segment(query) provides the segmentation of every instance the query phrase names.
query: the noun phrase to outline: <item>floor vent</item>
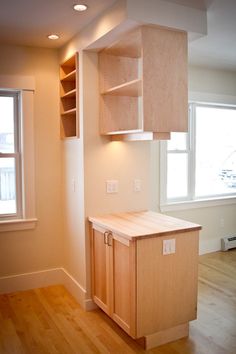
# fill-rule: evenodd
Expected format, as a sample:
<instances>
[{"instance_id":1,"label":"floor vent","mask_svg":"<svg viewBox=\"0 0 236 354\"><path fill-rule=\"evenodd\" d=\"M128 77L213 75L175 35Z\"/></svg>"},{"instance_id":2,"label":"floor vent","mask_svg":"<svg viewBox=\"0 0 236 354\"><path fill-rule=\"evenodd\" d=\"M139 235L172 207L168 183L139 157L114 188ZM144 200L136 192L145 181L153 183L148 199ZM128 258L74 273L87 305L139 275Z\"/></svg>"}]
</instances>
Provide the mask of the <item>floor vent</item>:
<instances>
[{"instance_id":1,"label":"floor vent","mask_svg":"<svg viewBox=\"0 0 236 354\"><path fill-rule=\"evenodd\" d=\"M222 251L226 251L233 248L236 248L236 236L227 236L221 239L221 249Z\"/></svg>"}]
</instances>

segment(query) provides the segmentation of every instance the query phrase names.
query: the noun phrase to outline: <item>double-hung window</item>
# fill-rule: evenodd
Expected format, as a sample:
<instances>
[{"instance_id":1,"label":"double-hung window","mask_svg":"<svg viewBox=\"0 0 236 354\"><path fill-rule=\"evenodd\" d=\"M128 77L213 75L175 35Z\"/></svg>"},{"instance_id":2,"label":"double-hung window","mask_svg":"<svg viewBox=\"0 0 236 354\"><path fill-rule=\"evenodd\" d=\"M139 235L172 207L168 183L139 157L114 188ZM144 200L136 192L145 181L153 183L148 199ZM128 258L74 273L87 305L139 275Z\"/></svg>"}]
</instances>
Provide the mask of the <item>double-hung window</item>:
<instances>
[{"instance_id":1,"label":"double-hung window","mask_svg":"<svg viewBox=\"0 0 236 354\"><path fill-rule=\"evenodd\" d=\"M19 108L20 100L20 93L12 91L0 91L0 218L8 219L13 218L21 218L21 165L20 142L20 106Z\"/></svg>"},{"instance_id":2,"label":"double-hung window","mask_svg":"<svg viewBox=\"0 0 236 354\"><path fill-rule=\"evenodd\" d=\"M167 142L163 142L161 146L161 205L166 206L170 205L175 206L186 203L197 202L203 201L236 198L236 106L200 103L189 103L189 133L175 133L171 134L171 140Z\"/></svg>"},{"instance_id":3,"label":"double-hung window","mask_svg":"<svg viewBox=\"0 0 236 354\"><path fill-rule=\"evenodd\" d=\"M35 154L34 147L34 98L35 86L34 77L28 76L0 75L0 232L28 229L34 228L37 222L35 210L35 176L34 159Z\"/></svg>"}]
</instances>

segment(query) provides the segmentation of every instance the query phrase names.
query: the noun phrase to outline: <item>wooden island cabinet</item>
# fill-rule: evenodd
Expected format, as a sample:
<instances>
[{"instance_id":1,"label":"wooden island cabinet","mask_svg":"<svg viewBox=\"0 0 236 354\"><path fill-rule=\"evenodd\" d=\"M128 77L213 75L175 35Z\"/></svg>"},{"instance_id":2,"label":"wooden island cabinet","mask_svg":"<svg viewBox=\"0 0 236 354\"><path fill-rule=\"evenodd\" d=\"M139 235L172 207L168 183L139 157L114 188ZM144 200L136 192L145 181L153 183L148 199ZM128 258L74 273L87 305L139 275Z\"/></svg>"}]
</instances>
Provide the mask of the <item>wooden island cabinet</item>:
<instances>
[{"instance_id":1,"label":"wooden island cabinet","mask_svg":"<svg viewBox=\"0 0 236 354\"><path fill-rule=\"evenodd\" d=\"M89 218L91 225L92 296L95 303L106 313L124 330L147 349L187 336L190 321L196 318L197 310L198 241L200 225L195 224L150 211L115 214Z\"/></svg>"}]
</instances>

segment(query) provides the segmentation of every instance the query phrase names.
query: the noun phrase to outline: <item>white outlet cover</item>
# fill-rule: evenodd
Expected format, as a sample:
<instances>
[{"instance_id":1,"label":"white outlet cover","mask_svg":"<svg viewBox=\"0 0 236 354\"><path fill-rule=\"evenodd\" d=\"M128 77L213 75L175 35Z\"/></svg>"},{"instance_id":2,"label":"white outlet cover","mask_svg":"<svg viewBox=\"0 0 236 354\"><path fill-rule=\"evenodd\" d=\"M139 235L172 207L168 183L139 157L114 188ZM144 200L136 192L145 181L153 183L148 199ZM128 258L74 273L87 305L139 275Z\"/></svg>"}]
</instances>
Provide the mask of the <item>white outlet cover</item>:
<instances>
[{"instance_id":1,"label":"white outlet cover","mask_svg":"<svg viewBox=\"0 0 236 354\"><path fill-rule=\"evenodd\" d=\"M176 251L176 240L174 239L166 239L168 240L163 240L163 255L174 254Z\"/></svg>"},{"instance_id":2,"label":"white outlet cover","mask_svg":"<svg viewBox=\"0 0 236 354\"><path fill-rule=\"evenodd\" d=\"M118 180L107 180L106 183L106 192L110 194L111 193L118 193L119 185Z\"/></svg>"},{"instance_id":3,"label":"white outlet cover","mask_svg":"<svg viewBox=\"0 0 236 354\"><path fill-rule=\"evenodd\" d=\"M134 192L140 192L142 188L142 186L141 179L134 179L133 185L134 189Z\"/></svg>"}]
</instances>

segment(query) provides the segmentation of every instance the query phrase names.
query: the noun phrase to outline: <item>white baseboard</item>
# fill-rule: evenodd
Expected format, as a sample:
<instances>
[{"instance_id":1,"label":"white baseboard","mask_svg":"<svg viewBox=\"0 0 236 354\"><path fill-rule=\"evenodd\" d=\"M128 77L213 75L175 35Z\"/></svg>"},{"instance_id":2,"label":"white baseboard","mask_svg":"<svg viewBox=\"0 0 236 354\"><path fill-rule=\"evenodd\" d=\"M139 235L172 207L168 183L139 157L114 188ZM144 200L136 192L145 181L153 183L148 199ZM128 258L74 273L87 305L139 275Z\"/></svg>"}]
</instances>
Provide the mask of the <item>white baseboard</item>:
<instances>
[{"instance_id":1,"label":"white baseboard","mask_svg":"<svg viewBox=\"0 0 236 354\"><path fill-rule=\"evenodd\" d=\"M75 298L80 304L84 309L84 310L89 311L96 308L96 306L93 302L92 299L86 299L86 291L63 267L64 279L63 284L67 289Z\"/></svg>"},{"instance_id":2,"label":"white baseboard","mask_svg":"<svg viewBox=\"0 0 236 354\"><path fill-rule=\"evenodd\" d=\"M55 268L53 269L45 270L41 271L26 273L16 275L1 277L0 280L0 294L27 290L35 288L50 286L51 285L62 284L63 278L63 268Z\"/></svg>"},{"instance_id":3,"label":"white baseboard","mask_svg":"<svg viewBox=\"0 0 236 354\"><path fill-rule=\"evenodd\" d=\"M215 252L221 250L221 240L219 239L201 240L200 238L199 247L199 253L200 255L208 253Z\"/></svg>"},{"instance_id":4,"label":"white baseboard","mask_svg":"<svg viewBox=\"0 0 236 354\"><path fill-rule=\"evenodd\" d=\"M70 293L72 294L82 307L87 311L94 309L97 307L93 302L92 299L86 299L86 291L67 271L63 268L54 268L51 269L40 271L9 276L0 277L0 294L12 293L12 292L29 290L31 289L61 284L65 286Z\"/></svg>"}]
</instances>

